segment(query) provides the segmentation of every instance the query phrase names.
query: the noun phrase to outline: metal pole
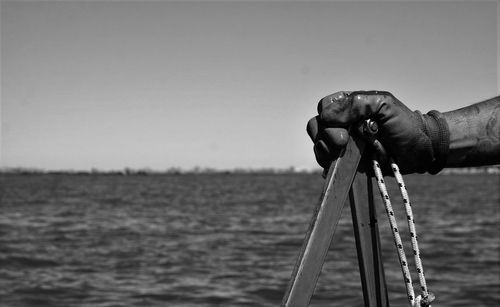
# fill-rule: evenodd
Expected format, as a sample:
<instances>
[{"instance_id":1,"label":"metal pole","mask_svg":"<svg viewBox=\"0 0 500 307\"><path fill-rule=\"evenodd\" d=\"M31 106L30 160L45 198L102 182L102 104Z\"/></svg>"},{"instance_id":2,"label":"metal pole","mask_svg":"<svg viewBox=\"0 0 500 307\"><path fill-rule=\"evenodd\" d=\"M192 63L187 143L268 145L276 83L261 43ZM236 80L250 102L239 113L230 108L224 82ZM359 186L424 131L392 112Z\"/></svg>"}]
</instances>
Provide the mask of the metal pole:
<instances>
[{"instance_id":1,"label":"metal pole","mask_svg":"<svg viewBox=\"0 0 500 307\"><path fill-rule=\"evenodd\" d=\"M358 172L352 185L349 196L357 250L361 282L363 291L364 301L366 307L388 307L389 303L386 286L384 270L382 261L376 212L374 204L372 182L370 177Z\"/></svg>"}]
</instances>

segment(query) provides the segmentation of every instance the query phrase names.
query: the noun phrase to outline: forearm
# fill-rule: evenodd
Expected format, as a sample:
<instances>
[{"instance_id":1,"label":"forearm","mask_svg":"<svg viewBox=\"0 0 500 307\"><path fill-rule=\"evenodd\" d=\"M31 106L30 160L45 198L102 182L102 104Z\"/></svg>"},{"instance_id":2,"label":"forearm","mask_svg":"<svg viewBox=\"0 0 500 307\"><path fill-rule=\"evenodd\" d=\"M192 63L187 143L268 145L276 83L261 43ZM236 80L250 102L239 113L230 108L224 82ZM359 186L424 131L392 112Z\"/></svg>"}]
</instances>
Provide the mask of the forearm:
<instances>
[{"instance_id":1,"label":"forearm","mask_svg":"<svg viewBox=\"0 0 500 307\"><path fill-rule=\"evenodd\" d=\"M487 165L500 164L500 96L472 105L456 110L444 113L442 113L449 127L450 133L450 147L446 167L461 167Z\"/></svg>"}]
</instances>

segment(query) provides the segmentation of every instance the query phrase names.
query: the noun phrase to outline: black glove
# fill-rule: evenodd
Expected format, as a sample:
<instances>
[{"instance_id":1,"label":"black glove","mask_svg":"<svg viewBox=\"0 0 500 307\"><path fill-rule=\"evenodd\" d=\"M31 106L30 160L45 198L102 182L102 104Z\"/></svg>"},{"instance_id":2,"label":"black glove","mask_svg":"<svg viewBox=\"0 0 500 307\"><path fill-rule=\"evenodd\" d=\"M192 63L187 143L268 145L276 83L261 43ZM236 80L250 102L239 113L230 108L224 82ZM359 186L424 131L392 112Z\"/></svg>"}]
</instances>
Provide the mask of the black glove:
<instances>
[{"instance_id":1,"label":"black glove","mask_svg":"<svg viewBox=\"0 0 500 307\"><path fill-rule=\"evenodd\" d=\"M378 125L379 129L376 137L382 144L388 153L399 166L402 174L428 172L432 174L438 173L445 165L449 148L449 131L447 123L438 111L433 111L423 114L418 111L413 112L397 99L390 92L374 91L358 91L356 92L340 92L324 97L318 104L318 115L308 122L307 131L314 143L314 150L317 161L323 167L327 167L333 159L337 158L342 149L346 145L349 138L347 129L352 125L367 119L374 120Z\"/></svg>"}]
</instances>

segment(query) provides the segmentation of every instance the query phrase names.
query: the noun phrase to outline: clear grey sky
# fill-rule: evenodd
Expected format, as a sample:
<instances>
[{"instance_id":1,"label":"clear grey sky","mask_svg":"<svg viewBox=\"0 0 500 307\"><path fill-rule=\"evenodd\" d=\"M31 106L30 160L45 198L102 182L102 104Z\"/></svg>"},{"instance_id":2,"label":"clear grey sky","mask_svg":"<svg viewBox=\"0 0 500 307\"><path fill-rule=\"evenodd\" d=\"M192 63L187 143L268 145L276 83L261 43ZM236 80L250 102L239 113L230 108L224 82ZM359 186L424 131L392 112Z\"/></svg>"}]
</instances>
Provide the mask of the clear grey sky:
<instances>
[{"instance_id":1,"label":"clear grey sky","mask_svg":"<svg viewBox=\"0 0 500 307\"><path fill-rule=\"evenodd\" d=\"M1 1L1 165L58 169L114 169L148 167L161 170L173 166L188 168L195 166L222 168L247 167L316 167L311 145L305 132L306 120L315 115L317 102L321 97L339 90L382 89L391 91L411 108L426 111L433 109L445 111L498 95L499 1L421 2L219 2L19 1Z\"/></svg>"}]
</instances>

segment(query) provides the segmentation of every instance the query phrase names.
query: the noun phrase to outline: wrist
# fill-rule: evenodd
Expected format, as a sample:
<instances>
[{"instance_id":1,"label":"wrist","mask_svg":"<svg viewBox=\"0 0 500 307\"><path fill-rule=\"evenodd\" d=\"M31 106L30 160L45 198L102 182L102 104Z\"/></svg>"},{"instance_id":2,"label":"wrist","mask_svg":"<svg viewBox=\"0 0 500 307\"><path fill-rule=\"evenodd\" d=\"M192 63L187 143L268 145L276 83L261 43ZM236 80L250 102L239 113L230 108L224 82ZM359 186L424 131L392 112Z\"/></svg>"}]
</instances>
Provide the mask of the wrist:
<instances>
[{"instance_id":1,"label":"wrist","mask_svg":"<svg viewBox=\"0 0 500 307\"><path fill-rule=\"evenodd\" d=\"M426 114L422 114L418 111L415 111L421 116L424 133L426 134L431 142L432 148L432 160L425 170L431 174L437 174L446 166L450 147L450 133L448 125L442 113L435 110L431 110Z\"/></svg>"}]
</instances>

